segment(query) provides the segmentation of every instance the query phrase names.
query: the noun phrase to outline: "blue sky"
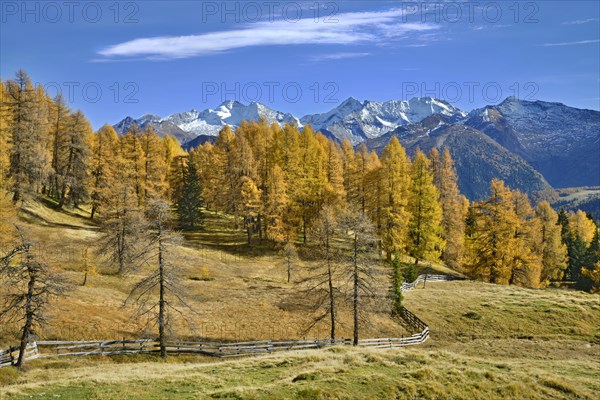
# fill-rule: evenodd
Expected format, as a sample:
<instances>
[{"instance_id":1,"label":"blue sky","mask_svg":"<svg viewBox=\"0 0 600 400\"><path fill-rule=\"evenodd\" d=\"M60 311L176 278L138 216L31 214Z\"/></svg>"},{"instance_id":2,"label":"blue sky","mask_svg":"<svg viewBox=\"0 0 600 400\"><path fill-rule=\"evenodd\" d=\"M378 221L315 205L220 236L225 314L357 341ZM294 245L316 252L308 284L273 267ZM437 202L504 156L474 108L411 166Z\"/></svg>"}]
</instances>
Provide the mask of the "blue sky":
<instances>
[{"instance_id":1,"label":"blue sky","mask_svg":"<svg viewBox=\"0 0 600 400\"><path fill-rule=\"evenodd\" d=\"M596 1L457 2L295 1L266 1L246 2L147 1L51 2L2 1L1 8L0 76L5 80L21 67L37 82L46 86L50 95L61 91L75 109L81 108L97 128L106 122L115 123L127 115L137 117L148 112L162 116L191 109L214 108L227 98L242 101L259 101L275 109L301 115L326 111L350 96L363 100L384 100L428 96L444 99L467 111L485 104L497 103L508 96L562 102L570 106L600 109L600 3Z\"/></svg>"}]
</instances>

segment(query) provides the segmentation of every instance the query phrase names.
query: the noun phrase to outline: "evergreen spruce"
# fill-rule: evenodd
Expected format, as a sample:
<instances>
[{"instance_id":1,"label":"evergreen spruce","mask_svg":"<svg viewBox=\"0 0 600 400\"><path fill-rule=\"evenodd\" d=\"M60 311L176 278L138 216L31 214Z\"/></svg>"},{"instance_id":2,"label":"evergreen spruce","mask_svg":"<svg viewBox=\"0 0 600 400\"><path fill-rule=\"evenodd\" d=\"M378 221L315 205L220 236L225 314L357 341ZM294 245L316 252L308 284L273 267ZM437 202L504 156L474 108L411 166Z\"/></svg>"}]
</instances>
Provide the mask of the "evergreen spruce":
<instances>
[{"instance_id":1,"label":"evergreen spruce","mask_svg":"<svg viewBox=\"0 0 600 400\"><path fill-rule=\"evenodd\" d=\"M193 162L189 162L184 177L183 187L180 199L177 203L177 207L180 223L184 229L194 229L203 225L203 215L201 210L202 204L202 190L199 176L196 167Z\"/></svg>"},{"instance_id":2,"label":"evergreen spruce","mask_svg":"<svg viewBox=\"0 0 600 400\"><path fill-rule=\"evenodd\" d=\"M400 254L396 251L391 261L392 271L392 315L399 315L403 306L402 303L403 299L402 290L401 288L403 283L404 278L401 269Z\"/></svg>"}]
</instances>

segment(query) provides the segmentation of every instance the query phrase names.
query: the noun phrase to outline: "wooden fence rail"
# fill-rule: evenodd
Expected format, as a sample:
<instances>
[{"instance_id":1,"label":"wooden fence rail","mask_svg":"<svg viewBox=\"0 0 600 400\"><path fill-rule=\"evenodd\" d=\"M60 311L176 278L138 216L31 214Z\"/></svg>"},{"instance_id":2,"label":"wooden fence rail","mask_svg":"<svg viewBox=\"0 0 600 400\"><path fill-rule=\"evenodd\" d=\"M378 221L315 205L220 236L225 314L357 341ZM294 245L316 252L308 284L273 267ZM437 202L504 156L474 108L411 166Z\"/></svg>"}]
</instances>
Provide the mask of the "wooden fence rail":
<instances>
[{"instance_id":1,"label":"wooden fence rail","mask_svg":"<svg viewBox=\"0 0 600 400\"><path fill-rule=\"evenodd\" d=\"M167 352L174 354L201 354L223 358L236 357L263 354L269 354L274 352L316 349L334 346L347 346L353 344L351 339L321 340L249 341L232 343L218 342L170 342L166 343ZM160 343L154 339L138 340L125 340L55 341L42 341L32 342L27 345L25 360L41 358L47 358L97 355L101 356L125 354L145 354L160 353ZM403 347L421 344L429 338L429 329L427 324L404 307L399 315L412 333L410 336L393 338L376 338L362 339L357 342L359 347L386 348ZM413 283L404 282L401 287L403 292L411 291L421 282L437 282L461 279L445 275L419 275ZM14 365L18 357L19 346L14 346L6 350L0 351L0 367Z\"/></svg>"},{"instance_id":2,"label":"wooden fence rail","mask_svg":"<svg viewBox=\"0 0 600 400\"><path fill-rule=\"evenodd\" d=\"M19 354L19 346L14 346L4 350L0 350L0 367L13 365L17 362ZM34 359L39 357L38 348L36 342L32 342L27 344L24 355L24 360L29 360Z\"/></svg>"}]
</instances>

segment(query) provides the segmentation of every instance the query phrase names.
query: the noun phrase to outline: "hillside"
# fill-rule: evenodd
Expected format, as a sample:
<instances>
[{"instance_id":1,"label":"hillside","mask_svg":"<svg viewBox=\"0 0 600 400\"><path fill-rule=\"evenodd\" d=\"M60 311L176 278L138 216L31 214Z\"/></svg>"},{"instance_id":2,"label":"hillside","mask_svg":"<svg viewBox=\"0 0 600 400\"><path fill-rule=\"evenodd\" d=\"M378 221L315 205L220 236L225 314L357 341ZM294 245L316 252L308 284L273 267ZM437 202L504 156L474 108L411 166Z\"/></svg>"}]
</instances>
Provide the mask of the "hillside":
<instances>
[{"instance_id":1,"label":"hillside","mask_svg":"<svg viewBox=\"0 0 600 400\"><path fill-rule=\"evenodd\" d=\"M328 333L326 321L306 333L306 329L310 323L311 305L295 283L287 283L287 272L284 260L268 243L247 247L243 231L234 229L231 217L213 213L207 213L206 230L185 234L186 240L176 248L178 272L186 289L186 296L195 313L188 313L188 322L178 319L175 337L186 339L210 339L226 341L272 339L326 338ZM107 267L103 255L95 252L100 234L97 227L78 215L81 211L60 212L36 202L29 202L21 214L24 230L34 239L35 247L46 261L59 267L73 286L67 297L62 298L52 306L48 314L51 322L44 332L39 333L43 338L69 340L119 338L135 338L155 334L145 331L143 322L130 320L132 309L121 308L132 286L147 270L137 271L124 277ZM385 307L378 307L364 330L365 337L386 337L406 334L405 330L395 321L390 318ZM340 337L352 337L351 308L346 305L339 308ZM4 347L16 343L17 326L1 325L0 330L0 345ZM299 281L308 274L308 268L319 265L307 257L293 269L293 281ZM86 252L100 274L88 277L86 286L80 286L84 279L83 265ZM378 272L381 297L387 293L387 269L380 265Z\"/></svg>"},{"instance_id":2,"label":"hillside","mask_svg":"<svg viewBox=\"0 0 600 400\"><path fill-rule=\"evenodd\" d=\"M0 398L86 398L143 399L182 398L333 398L358 399L383 397L437 399L511 399L595 399L600 387L595 377L600 373L600 302L597 295L556 289L534 290L472 282L430 283L406 295L405 305L430 325L431 337L424 345L400 350L336 348L225 361L197 356L172 356L166 363L151 356L126 356L39 360L28 362L26 372L19 374L5 368L0 370ZM195 325L178 329L177 336L226 340L300 338L310 309L294 286L285 282L285 270L281 256L263 245L250 250L242 245L244 236L231 228L230 219L211 213L205 231L188 235L180 248L181 272L198 315L193 317ZM29 203L20 217L47 258L60 266L75 286L71 294L54 305L49 313L51 324L41 335L46 338L76 339L138 337L140 326L128 318L128 310L120 307L135 276L118 277L98 266L103 275L89 277L87 285L81 286L82 249L90 248L99 236L96 228L82 217L83 211L57 212L38 203ZM376 308L373 315L363 327L362 336L381 337L403 334L402 328L389 318L385 307ZM350 335L350 316L346 309L340 317L342 338ZM0 335L7 344L13 342L14 328L3 326ZM311 263L305 258L294 271L295 278L304 275ZM327 337L326 327L318 327L305 337ZM378 276L382 293L387 286L387 274L383 269Z\"/></svg>"},{"instance_id":3,"label":"hillside","mask_svg":"<svg viewBox=\"0 0 600 400\"><path fill-rule=\"evenodd\" d=\"M265 399L288 398L313 399L377 399L382 398L419 399L597 399L600 384L596 379L600 371L600 334L597 327L600 323L600 307L597 296L580 293L568 293L553 289L538 291L497 286L471 282L430 283L422 290L416 290L407 295L407 305L419 313L432 326L431 340L421 347L398 349L368 349L336 348L319 351L307 351L237 360L219 361L200 357L172 356L166 364L152 357L132 356L32 361L23 375L1 377L5 385L0 391L7 398L58 398L69 399L92 398L120 399L205 398Z\"/></svg>"},{"instance_id":4,"label":"hillside","mask_svg":"<svg viewBox=\"0 0 600 400\"><path fill-rule=\"evenodd\" d=\"M579 209L591 213L596 219L600 218L600 187L582 187L578 188L566 188L558 190L558 198L554 204L553 202L553 208L558 209L563 208L567 210L575 210Z\"/></svg>"}]
</instances>

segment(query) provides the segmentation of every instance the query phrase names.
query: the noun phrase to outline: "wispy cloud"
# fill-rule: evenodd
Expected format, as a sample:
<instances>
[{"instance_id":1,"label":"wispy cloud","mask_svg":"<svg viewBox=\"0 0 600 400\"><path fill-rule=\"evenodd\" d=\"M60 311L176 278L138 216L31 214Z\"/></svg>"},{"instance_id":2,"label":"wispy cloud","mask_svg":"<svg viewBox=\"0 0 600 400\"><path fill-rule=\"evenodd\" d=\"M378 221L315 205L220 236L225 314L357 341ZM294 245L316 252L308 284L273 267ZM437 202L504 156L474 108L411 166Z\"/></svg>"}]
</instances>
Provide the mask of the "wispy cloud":
<instances>
[{"instance_id":1,"label":"wispy cloud","mask_svg":"<svg viewBox=\"0 0 600 400\"><path fill-rule=\"evenodd\" d=\"M589 18L587 19L583 19L570 21L566 21L561 24L563 25L579 25L588 23L598 21L600 20L599 18Z\"/></svg>"},{"instance_id":2,"label":"wispy cloud","mask_svg":"<svg viewBox=\"0 0 600 400\"><path fill-rule=\"evenodd\" d=\"M566 46L579 45L588 44L599 43L600 41L600 40L596 39L592 40L583 40L579 41L565 42L549 43L541 44L540 46L548 47L557 46Z\"/></svg>"},{"instance_id":3,"label":"wispy cloud","mask_svg":"<svg viewBox=\"0 0 600 400\"><path fill-rule=\"evenodd\" d=\"M99 55L108 59L118 59L134 57L141 57L154 60L175 59L214 54L252 46L296 45L305 44L331 44L344 45L366 43L377 43L393 40L400 40L410 34L434 30L439 26L428 23L401 23L403 11L398 9L379 12L355 12L336 15L336 23L315 22L311 17L294 22L282 20L270 22L266 21L247 25L240 29L183 36L171 36L140 38L112 45L98 51Z\"/></svg>"},{"instance_id":4,"label":"wispy cloud","mask_svg":"<svg viewBox=\"0 0 600 400\"><path fill-rule=\"evenodd\" d=\"M489 24L487 25L476 25L471 27L471 30L477 31L486 30L492 30L506 28L513 26L509 24Z\"/></svg>"},{"instance_id":5,"label":"wispy cloud","mask_svg":"<svg viewBox=\"0 0 600 400\"><path fill-rule=\"evenodd\" d=\"M341 52L337 53L334 53L318 55L310 57L310 61L314 62L318 62L332 60L337 60L355 58L365 57L371 55L371 53L351 52Z\"/></svg>"}]
</instances>

